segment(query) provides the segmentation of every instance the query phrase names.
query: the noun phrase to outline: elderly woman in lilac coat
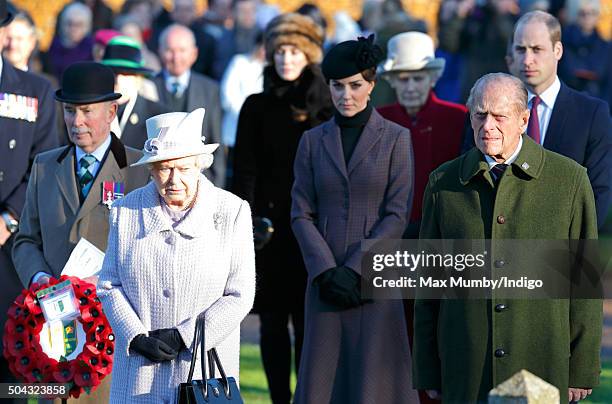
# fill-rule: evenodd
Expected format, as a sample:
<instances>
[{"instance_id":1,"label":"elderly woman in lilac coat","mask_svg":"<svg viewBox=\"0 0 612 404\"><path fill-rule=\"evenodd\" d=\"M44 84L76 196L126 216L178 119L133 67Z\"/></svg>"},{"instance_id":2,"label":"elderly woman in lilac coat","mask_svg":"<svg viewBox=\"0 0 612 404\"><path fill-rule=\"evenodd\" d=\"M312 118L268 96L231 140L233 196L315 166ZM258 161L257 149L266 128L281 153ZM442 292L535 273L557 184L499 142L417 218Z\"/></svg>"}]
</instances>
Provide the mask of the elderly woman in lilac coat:
<instances>
[{"instance_id":1,"label":"elderly woman in lilac coat","mask_svg":"<svg viewBox=\"0 0 612 404\"><path fill-rule=\"evenodd\" d=\"M230 193L215 187L201 172L212 164L216 144L206 145L200 140L204 109L198 109L188 114L180 112L160 115L146 120L148 139L144 147L144 157L133 165L148 164L153 181L113 204L110 215L109 242L98 286L105 311L117 338L110 403L175 403L178 384L187 381L196 320L199 315L205 316L206 350L216 347L227 375L238 378L239 369L240 323L252 307L255 288L255 267L250 205ZM197 363L194 379L202 379Z\"/></svg>"}]
</instances>

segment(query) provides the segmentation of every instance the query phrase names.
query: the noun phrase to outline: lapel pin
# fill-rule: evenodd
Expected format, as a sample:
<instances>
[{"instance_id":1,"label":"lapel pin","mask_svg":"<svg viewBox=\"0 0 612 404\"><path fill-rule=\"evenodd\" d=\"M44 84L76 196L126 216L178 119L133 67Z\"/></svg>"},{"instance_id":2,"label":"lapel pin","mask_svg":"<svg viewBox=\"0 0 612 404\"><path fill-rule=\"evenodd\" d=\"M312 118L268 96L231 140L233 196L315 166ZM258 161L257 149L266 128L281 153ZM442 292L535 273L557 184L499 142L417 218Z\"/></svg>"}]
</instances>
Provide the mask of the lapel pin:
<instances>
[{"instance_id":1,"label":"lapel pin","mask_svg":"<svg viewBox=\"0 0 612 404\"><path fill-rule=\"evenodd\" d=\"M521 167L525 170L526 170L530 167L528 163L527 162L523 162L525 163L522 163Z\"/></svg>"},{"instance_id":2,"label":"lapel pin","mask_svg":"<svg viewBox=\"0 0 612 404\"><path fill-rule=\"evenodd\" d=\"M130 117L130 123L134 125L135 125L139 122L139 118L137 114L135 113L133 113Z\"/></svg>"}]
</instances>

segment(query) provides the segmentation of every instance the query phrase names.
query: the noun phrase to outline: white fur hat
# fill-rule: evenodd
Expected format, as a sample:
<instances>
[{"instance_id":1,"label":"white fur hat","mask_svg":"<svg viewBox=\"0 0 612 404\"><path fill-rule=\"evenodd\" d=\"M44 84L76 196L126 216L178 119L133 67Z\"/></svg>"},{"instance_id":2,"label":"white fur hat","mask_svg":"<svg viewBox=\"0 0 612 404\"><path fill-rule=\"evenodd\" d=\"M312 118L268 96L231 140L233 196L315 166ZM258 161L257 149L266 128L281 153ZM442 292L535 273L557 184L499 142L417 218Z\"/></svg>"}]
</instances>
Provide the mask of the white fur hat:
<instances>
[{"instance_id":1,"label":"white fur hat","mask_svg":"<svg viewBox=\"0 0 612 404\"><path fill-rule=\"evenodd\" d=\"M412 31L395 35L389 41L387 47L387 58L379 67L379 73L383 74L388 73L402 71L416 71L426 69L439 69L441 74L445 66L445 60L442 58L436 58L434 51L434 43L430 36L420 32Z\"/></svg>"},{"instance_id":2,"label":"white fur hat","mask_svg":"<svg viewBox=\"0 0 612 404\"><path fill-rule=\"evenodd\" d=\"M175 112L157 115L146 120L147 138L142 151L145 156L130 166L137 166L150 163L199 155L206 155L205 163L203 168L209 168L213 161L213 152L218 148L219 144L204 144L204 138L202 134L202 126L205 113L205 108L199 108L189 113L181 112Z\"/></svg>"}]
</instances>

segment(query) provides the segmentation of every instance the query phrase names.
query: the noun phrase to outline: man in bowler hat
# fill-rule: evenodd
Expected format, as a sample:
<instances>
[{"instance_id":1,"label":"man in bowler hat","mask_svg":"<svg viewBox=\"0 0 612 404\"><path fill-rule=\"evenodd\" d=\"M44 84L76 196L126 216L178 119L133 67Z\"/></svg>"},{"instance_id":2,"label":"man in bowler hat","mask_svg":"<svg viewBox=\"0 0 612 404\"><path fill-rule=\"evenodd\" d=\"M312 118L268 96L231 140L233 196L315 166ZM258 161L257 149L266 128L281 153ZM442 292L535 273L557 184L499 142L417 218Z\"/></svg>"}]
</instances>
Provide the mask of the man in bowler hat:
<instances>
[{"instance_id":1,"label":"man in bowler hat","mask_svg":"<svg viewBox=\"0 0 612 404\"><path fill-rule=\"evenodd\" d=\"M31 163L37 153L50 149L58 146L58 137L55 124L56 116L51 84L43 78L34 74L19 70L12 66L8 60L0 57L0 266L2 281L0 288L0 342L7 311L11 303L21 291L21 284L14 269L11 257L11 249L19 224L19 218L23 208ZM4 41L7 34L6 27L16 15L16 11L12 5L5 0L0 0L0 55L4 46ZM14 380L8 369L8 363L0 356L0 381L5 382Z\"/></svg>"},{"instance_id":2,"label":"man in bowler hat","mask_svg":"<svg viewBox=\"0 0 612 404\"><path fill-rule=\"evenodd\" d=\"M122 95L114 92L114 74L109 67L93 62L80 62L67 67L62 78L62 86L55 94L55 98L63 104L64 117L71 144L39 154L34 160L28 185L25 203L18 232L14 243L13 256L17 272L24 287L28 287L32 282L47 283L50 277L59 277L64 266L79 239L84 238L104 252L107 245L109 208L113 201L134 189L145 185L148 181L148 171L143 168L129 168L130 164L138 160L141 155L140 151L124 146L110 130L111 123L117 114L117 100ZM110 383L108 376L91 395L82 397L79 402L107 403Z\"/></svg>"}]
</instances>

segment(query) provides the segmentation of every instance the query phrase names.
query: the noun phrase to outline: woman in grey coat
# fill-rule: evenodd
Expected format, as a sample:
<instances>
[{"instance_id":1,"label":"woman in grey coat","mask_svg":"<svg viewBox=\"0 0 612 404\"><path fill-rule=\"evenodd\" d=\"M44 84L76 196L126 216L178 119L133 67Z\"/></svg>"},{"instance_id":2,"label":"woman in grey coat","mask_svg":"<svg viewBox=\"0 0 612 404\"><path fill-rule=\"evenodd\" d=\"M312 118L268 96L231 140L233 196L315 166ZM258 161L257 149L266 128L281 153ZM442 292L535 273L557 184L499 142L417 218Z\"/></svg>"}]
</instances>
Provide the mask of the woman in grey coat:
<instances>
[{"instance_id":1,"label":"woman in grey coat","mask_svg":"<svg viewBox=\"0 0 612 404\"><path fill-rule=\"evenodd\" d=\"M240 337L239 324L252 307L255 287L255 268L250 207L247 202L214 186L200 171L211 165L216 144L206 145L200 140L204 109L198 109L188 114L179 112L159 115L146 121L148 139L144 146L144 157L133 165L148 164L154 181L113 204L110 214L109 243L98 285L103 306L116 337L116 342L110 403L175 403L178 384L187 381L196 319L202 313L205 317L206 349L216 347L227 375L238 378ZM195 377L201 380L197 363Z\"/></svg>"},{"instance_id":2,"label":"woman in grey coat","mask_svg":"<svg viewBox=\"0 0 612 404\"><path fill-rule=\"evenodd\" d=\"M295 403L373 404L418 403L418 395L411 387L411 361L403 309L402 300L383 300L367 301L361 298L361 241L365 239L397 239L401 237L410 213L413 185L413 165L411 141L408 130L382 118L367 101L375 83L376 64L382 59L382 52L371 38L339 43L329 51L322 63L322 70L328 82L336 111L333 119L303 134L299 145L294 168L295 181L292 191L292 228L301 248L308 274L304 344L295 397Z\"/></svg>"}]
</instances>

